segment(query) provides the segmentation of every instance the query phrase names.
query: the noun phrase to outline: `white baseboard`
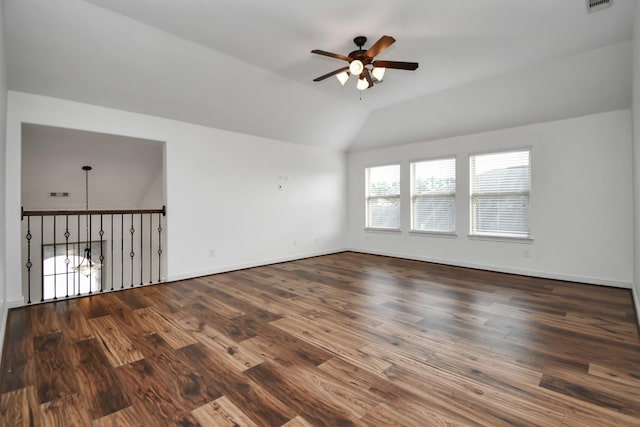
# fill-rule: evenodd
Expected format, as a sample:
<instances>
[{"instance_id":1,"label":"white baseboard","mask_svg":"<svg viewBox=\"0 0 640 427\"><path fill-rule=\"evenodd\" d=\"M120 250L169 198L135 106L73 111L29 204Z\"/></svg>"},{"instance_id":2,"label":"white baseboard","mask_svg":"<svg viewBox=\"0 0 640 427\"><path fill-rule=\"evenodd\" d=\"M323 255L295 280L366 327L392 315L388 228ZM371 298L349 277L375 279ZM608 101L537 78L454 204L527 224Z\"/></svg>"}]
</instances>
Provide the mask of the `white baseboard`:
<instances>
[{"instance_id":1,"label":"white baseboard","mask_svg":"<svg viewBox=\"0 0 640 427\"><path fill-rule=\"evenodd\" d=\"M636 291L636 288L632 288L632 293L635 306L635 309L638 320L638 325L640 328L640 292Z\"/></svg>"},{"instance_id":2,"label":"white baseboard","mask_svg":"<svg viewBox=\"0 0 640 427\"><path fill-rule=\"evenodd\" d=\"M0 358L3 353L5 337L7 323L8 313L8 308L6 303L5 303L3 304L2 304L0 316L1 316L2 322L0 326Z\"/></svg>"},{"instance_id":3,"label":"white baseboard","mask_svg":"<svg viewBox=\"0 0 640 427\"><path fill-rule=\"evenodd\" d=\"M446 260L400 253L381 251L357 249L358 248L349 248L348 251L378 255L394 257L435 263L440 264L490 271L550 279L598 285L630 289L632 283L611 280L607 279L584 276L567 275L563 274L513 268L490 265L462 262L455 260Z\"/></svg>"},{"instance_id":4,"label":"white baseboard","mask_svg":"<svg viewBox=\"0 0 640 427\"><path fill-rule=\"evenodd\" d=\"M204 270L181 274L171 275L167 276L167 281L170 282L205 276L223 273L274 264L319 256L343 252L347 249L341 248L335 249L315 252L303 253L286 257L275 258L247 263L216 267L216 268Z\"/></svg>"},{"instance_id":5,"label":"white baseboard","mask_svg":"<svg viewBox=\"0 0 640 427\"><path fill-rule=\"evenodd\" d=\"M8 300L7 303L7 309L10 309L18 307L27 305L24 301L24 299L19 299L17 300Z\"/></svg>"}]
</instances>

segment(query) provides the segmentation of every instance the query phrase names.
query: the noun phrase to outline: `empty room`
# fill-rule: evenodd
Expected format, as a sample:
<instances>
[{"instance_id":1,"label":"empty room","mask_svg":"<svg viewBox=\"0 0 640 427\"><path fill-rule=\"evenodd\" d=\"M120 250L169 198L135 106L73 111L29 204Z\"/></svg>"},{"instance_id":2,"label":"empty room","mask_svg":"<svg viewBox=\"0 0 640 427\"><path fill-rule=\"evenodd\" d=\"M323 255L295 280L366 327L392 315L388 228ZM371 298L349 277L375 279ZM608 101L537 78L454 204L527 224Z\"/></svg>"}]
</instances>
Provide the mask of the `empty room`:
<instances>
[{"instance_id":1,"label":"empty room","mask_svg":"<svg viewBox=\"0 0 640 427\"><path fill-rule=\"evenodd\" d=\"M635 0L447 0L350 0L314 2L235 0L0 0L0 426L51 426L640 426L640 7Z\"/></svg>"}]
</instances>

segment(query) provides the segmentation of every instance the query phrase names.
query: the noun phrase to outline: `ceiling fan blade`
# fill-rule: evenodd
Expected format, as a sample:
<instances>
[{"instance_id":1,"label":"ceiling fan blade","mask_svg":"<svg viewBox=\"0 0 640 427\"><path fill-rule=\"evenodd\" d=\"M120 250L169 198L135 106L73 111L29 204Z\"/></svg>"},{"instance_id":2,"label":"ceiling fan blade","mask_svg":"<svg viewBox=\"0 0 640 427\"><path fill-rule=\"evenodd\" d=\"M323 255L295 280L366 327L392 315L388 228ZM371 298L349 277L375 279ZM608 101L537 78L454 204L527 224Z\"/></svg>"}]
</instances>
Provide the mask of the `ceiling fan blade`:
<instances>
[{"instance_id":1,"label":"ceiling fan blade","mask_svg":"<svg viewBox=\"0 0 640 427\"><path fill-rule=\"evenodd\" d=\"M393 69L410 70L416 70L419 64L415 62L408 62L392 61L378 60L380 61L375 61L371 64L375 67L381 67Z\"/></svg>"},{"instance_id":2,"label":"ceiling fan blade","mask_svg":"<svg viewBox=\"0 0 640 427\"><path fill-rule=\"evenodd\" d=\"M311 53L317 54L330 57L337 59L343 60L349 62L353 59L347 56L333 53L321 50L315 49L311 51Z\"/></svg>"},{"instance_id":3,"label":"ceiling fan blade","mask_svg":"<svg viewBox=\"0 0 640 427\"><path fill-rule=\"evenodd\" d=\"M342 72L350 70L349 69L348 65L347 67L343 67L319 77L314 79L313 81L316 82L318 82L330 77L338 74Z\"/></svg>"},{"instance_id":4,"label":"ceiling fan blade","mask_svg":"<svg viewBox=\"0 0 640 427\"><path fill-rule=\"evenodd\" d=\"M373 82L371 76L371 75L368 68L365 68L364 72L365 76L365 78L367 81L369 85L367 89L372 87L373 86Z\"/></svg>"},{"instance_id":5,"label":"ceiling fan blade","mask_svg":"<svg viewBox=\"0 0 640 427\"><path fill-rule=\"evenodd\" d=\"M365 55L371 58L376 56L382 52L386 49L392 44L396 41L393 37L384 35L373 45L366 51Z\"/></svg>"}]
</instances>

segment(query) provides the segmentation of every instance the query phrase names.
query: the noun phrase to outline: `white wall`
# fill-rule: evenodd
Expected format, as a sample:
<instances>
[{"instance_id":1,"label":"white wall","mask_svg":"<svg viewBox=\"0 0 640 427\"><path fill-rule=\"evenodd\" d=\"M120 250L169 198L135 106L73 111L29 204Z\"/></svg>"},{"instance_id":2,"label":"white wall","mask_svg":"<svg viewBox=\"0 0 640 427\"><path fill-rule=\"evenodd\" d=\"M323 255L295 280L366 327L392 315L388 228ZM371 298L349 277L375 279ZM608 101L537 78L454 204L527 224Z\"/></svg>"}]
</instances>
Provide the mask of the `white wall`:
<instances>
[{"instance_id":1,"label":"white wall","mask_svg":"<svg viewBox=\"0 0 640 427\"><path fill-rule=\"evenodd\" d=\"M7 126L6 242L13 247L20 247L20 175L21 123L32 123L142 138L165 142L167 222L166 233L166 279L171 280L340 250L345 247L346 165L344 153L315 147L298 145L138 114L23 93L9 92ZM16 251L7 255L8 283L19 283L21 262ZM19 287L8 287L8 299L13 302L23 300Z\"/></svg>"},{"instance_id":2,"label":"white wall","mask_svg":"<svg viewBox=\"0 0 640 427\"><path fill-rule=\"evenodd\" d=\"M570 119L364 152L351 152L348 157L348 246L354 250L399 256L478 268L625 287L631 287L633 266L632 208L631 113L628 109ZM533 243L522 243L469 239L469 185L468 154L521 147L532 147L532 189L530 219ZM457 238L410 234L409 161L451 155L457 155ZM402 162L402 233L365 232L364 168L388 163Z\"/></svg>"},{"instance_id":3,"label":"white wall","mask_svg":"<svg viewBox=\"0 0 640 427\"><path fill-rule=\"evenodd\" d=\"M633 38L633 169L634 199L634 268L633 293L636 308L636 312L640 325L640 6L636 5Z\"/></svg>"},{"instance_id":4,"label":"white wall","mask_svg":"<svg viewBox=\"0 0 640 427\"><path fill-rule=\"evenodd\" d=\"M86 201L85 192L85 173L81 166L88 165L94 167L89 173L89 209L124 209L159 208L164 204L162 180L164 173L164 143L156 141L31 124L22 124L22 158L21 169L22 207L26 210L55 210L84 209ZM69 192L69 197L50 197L50 192Z\"/></svg>"},{"instance_id":5,"label":"white wall","mask_svg":"<svg viewBox=\"0 0 640 427\"><path fill-rule=\"evenodd\" d=\"M6 160L5 150L6 144L6 121L7 99L6 67L5 56L4 31L4 2L0 1L0 230L5 230L5 194L6 176L4 167ZM6 326L7 304L7 286L8 280L6 258L6 240L0 238L0 354L2 354L2 349L4 341L4 334Z\"/></svg>"}]
</instances>

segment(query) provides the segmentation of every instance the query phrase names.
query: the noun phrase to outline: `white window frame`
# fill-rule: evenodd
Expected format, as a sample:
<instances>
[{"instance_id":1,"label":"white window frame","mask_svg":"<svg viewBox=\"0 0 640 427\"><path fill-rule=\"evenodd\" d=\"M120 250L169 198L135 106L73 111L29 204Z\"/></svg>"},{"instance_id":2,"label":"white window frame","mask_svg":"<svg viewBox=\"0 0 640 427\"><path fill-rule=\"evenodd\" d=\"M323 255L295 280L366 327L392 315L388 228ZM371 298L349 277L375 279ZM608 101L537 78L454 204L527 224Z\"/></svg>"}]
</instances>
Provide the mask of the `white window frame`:
<instances>
[{"instance_id":1,"label":"white window frame","mask_svg":"<svg viewBox=\"0 0 640 427\"><path fill-rule=\"evenodd\" d=\"M410 231L414 233L439 234L444 235L456 235L456 203L457 181L457 159L455 155L450 156L420 160L410 162L411 186L411 227ZM437 192L417 194L418 193L415 170L418 165L438 162L453 161L453 170L454 188L452 192ZM452 208L451 222L452 226L451 229L446 230L424 229L416 228L417 215L416 210L418 200L439 199L443 198L452 199L453 210Z\"/></svg>"},{"instance_id":2,"label":"white window frame","mask_svg":"<svg viewBox=\"0 0 640 427\"><path fill-rule=\"evenodd\" d=\"M42 250L43 256L42 267L44 299L64 298L66 296L85 295L91 292L99 292L102 283L104 267L89 276L85 276L79 273L74 269L84 258L84 251L87 246L87 241L55 243L42 243ZM105 265L105 257L106 253L104 240L93 240L88 244L91 255L91 261L95 264ZM102 260L98 259L102 253Z\"/></svg>"},{"instance_id":3,"label":"white window frame","mask_svg":"<svg viewBox=\"0 0 640 427\"><path fill-rule=\"evenodd\" d=\"M401 221L401 192L402 170L401 163L397 162L388 164L365 167L365 229L368 230L395 231L400 231ZM384 168L386 167L398 167L398 180L397 193L386 194L382 195L371 195L370 170L378 168ZM398 223L397 227L384 227L371 225L371 221L370 202L377 200L394 200L398 208Z\"/></svg>"},{"instance_id":4,"label":"white window frame","mask_svg":"<svg viewBox=\"0 0 640 427\"><path fill-rule=\"evenodd\" d=\"M530 147L522 147L524 148L511 149L471 154L469 158L470 199L470 232L469 237L482 239L483 238L510 241L518 241L531 242L531 223L530 219L531 209L531 175L532 151ZM474 183L475 177L474 164L474 158L489 155L495 155L515 153L528 152L528 190L524 191L520 191L488 192L484 193L474 192L475 187ZM526 232L520 233L515 233L507 231L501 232L481 232L477 231L477 206L475 199L482 196L501 197L526 196L527 200L527 228Z\"/></svg>"}]
</instances>

